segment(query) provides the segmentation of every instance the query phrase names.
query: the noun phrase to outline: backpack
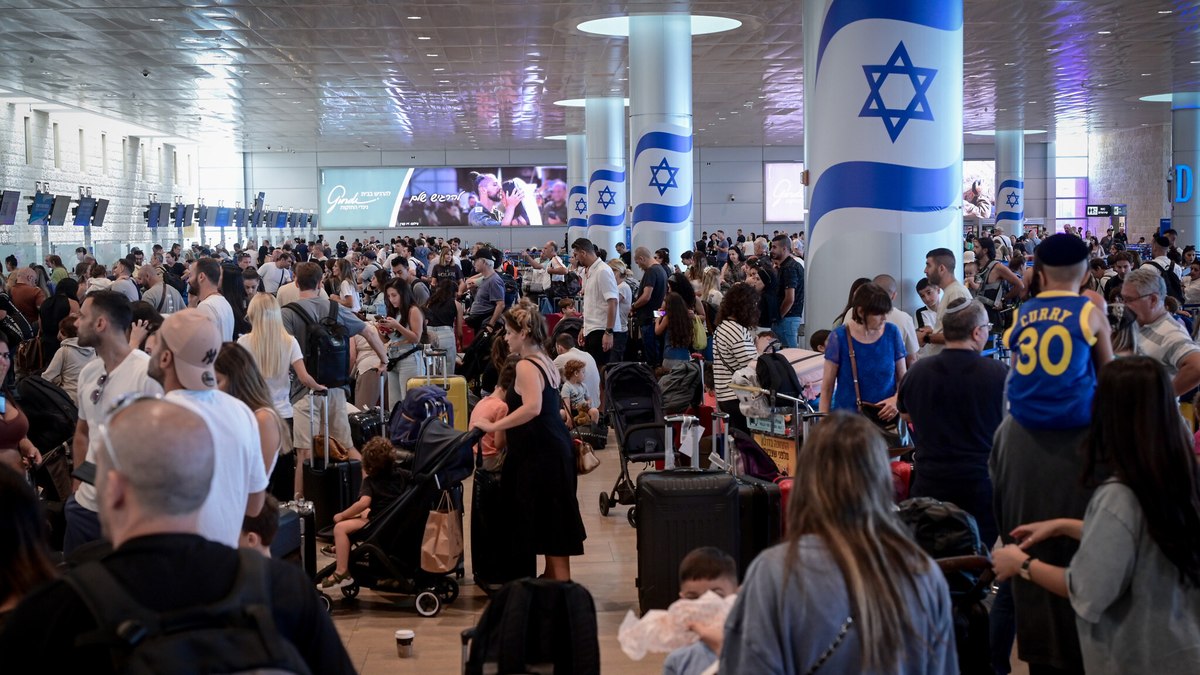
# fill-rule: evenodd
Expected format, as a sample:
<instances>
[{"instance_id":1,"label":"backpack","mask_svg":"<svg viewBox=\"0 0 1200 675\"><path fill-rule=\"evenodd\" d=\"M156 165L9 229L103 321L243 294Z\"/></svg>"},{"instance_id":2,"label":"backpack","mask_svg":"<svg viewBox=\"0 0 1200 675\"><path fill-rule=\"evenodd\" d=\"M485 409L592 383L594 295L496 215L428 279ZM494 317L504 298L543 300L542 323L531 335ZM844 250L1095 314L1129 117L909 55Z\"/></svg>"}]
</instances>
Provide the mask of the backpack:
<instances>
[{"instance_id":1,"label":"backpack","mask_svg":"<svg viewBox=\"0 0 1200 675\"><path fill-rule=\"evenodd\" d=\"M346 386L350 381L350 336L347 328L338 321L339 306L336 300L330 300L330 312L319 321L314 321L299 303L290 303L284 307L291 310L302 319L304 326L297 338L301 346L306 369L320 385L332 388Z\"/></svg>"},{"instance_id":2,"label":"backpack","mask_svg":"<svg viewBox=\"0 0 1200 675\"><path fill-rule=\"evenodd\" d=\"M514 673L571 673L575 675L596 675L600 672L600 655L595 605L592 597L586 588L576 583L527 578L507 583L493 596L475 628L468 631L470 638L469 653L464 672L470 675L480 675L485 672Z\"/></svg>"},{"instance_id":3,"label":"backpack","mask_svg":"<svg viewBox=\"0 0 1200 675\"><path fill-rule=\"evenodd\" d=\"M1174 271L1175 266L1172 261L1165 270L1161 265L1149 260L1147 264L1152 266L1158 270L1166 285L1167 295L1175 298L1182 304L1184 300L1184 293L1181 282L1178 276Z\"/></svg>"},{"instance_id":4,"label":"backpack","mask_svg":"<svg viewBox=\"0 0 1200 675\"><path fill-rule=\"evenodd\" d=\"M167 285L175 289L186 302L187 294L187 284L177 275L164 266L160 266L158 270L162 273L163 282Z\"/></svg>"},{"instance_id":5,"label":"backpack","mask_svg":"<svg viewBox=\"0 0 1200 675\"><path fill-rule=\"evenodd\" d=\"M803 390L795 371L793 363L789 361L785 355L777 353L765 353L758 356L755 371L761 388L768 390L776 394L781 394L795 398L803 398Z\"/></svg>"},{"instance_id":6,"label":"backpack","mask_svg":"<svg viewBox=\"0 0 1200 675\"><path fill-rule=\"evenodd\" d=\"M444 413L448 424L453 425L454 412L446 391L439 386L427 385L408 389L404 399L396 403L391 412L388 423L388 438L396 445L403 449L414 450L418 439L420 430L426 419Z\"/></svg>"},{"instance_id":7,"label":"backpack","mask_svg":"<svg viewBox=\"0 0 1200 675\"><path fill-rule=\"evenodd\" d=\"M137 675L172 672L236 673L259 672L298 673L307 674L311 672L295 645L280 635L271 612L269 561L256 552L244 549L239 552L238 574L232 588L225 597L210 605L157 613L135 601L101 562L88 562L63 577L84 603L100 628L79 637L79 641L108 647L113 671Z\"/></svg>"},{"instance_id":8,"label":"backpack","mask_svg":"<svg viewBox=\"0 0 1200 675\"><path fill-rule=\"evenodd\" d=\"M983 543L975 520L972 515L956 505L927 497L918 497L903 501L898 506L898 515L912 533L914 541L933 559L963 556L987 556L987 550ZM957 571L945 573L952 597L958 597L975 589L978 575L969 571Z\"/></svg>"},{"instance_id":9,"label":"backpack","mask_svg":"<svg viewBox=\"0 0 1200 675\"><path fill-rule=\"evenodd\" d=\"M675 366L659 379L664 413L669 414L681 414L690 407L700 405L702 401L703 388L702 383L702 367L693 361L689 361Z\"/></svg>"},{"instance_id":10,"label":"backpack","mask_svg":"<svg viewBox=\"0 0 1200 675\"><path fill-rule=\"evenodd\" d=\"M78 411L75 402L62 388L39 376L32 376L21 379L16 386L16 393L21 409L29 420L28 440L43 453L71 439L78 419Z\"/></svg>"},{"instance_id":11,"label":"backpack","mask_svg":"<svg viewBox=\"0 0 1200 675\"><path fill-rule=\"evenodd\" d=\"M520 285L513 275L506 272L497 273L504 286L504 300L506 308L511 306L516 303L520 296Z\"/></svg>"}]
</instances>

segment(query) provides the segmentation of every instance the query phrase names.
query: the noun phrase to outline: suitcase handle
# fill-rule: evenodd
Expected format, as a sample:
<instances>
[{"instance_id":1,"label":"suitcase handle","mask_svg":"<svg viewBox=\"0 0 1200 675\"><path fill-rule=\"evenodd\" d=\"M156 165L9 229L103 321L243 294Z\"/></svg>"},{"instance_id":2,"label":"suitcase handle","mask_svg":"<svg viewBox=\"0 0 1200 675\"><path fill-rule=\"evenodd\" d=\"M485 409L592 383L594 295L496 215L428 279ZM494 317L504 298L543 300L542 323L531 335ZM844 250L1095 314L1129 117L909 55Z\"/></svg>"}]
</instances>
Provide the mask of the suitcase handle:
<instances>
[{"instance_id":1,"label":"suitcase handle","mask_svg":"<svg viewBox=\"0 0 1200 675\"><path fill-rule=\"evenodd\" d=\"M685 433L693 425L699 422L698 417L682 414L667 416L663 418L666 423L665 430L665 439L664 468L668 470L675 468L675 453L672 424L680 422L681 442ZM691 463L693 467L698 466L698 459L696 455L699 451L697 447L692 455Z\"/></svg>"},{"instance_id":2,"label":"suitcase handle","mask_svg":"<svg viewBox=\"0 0 1200 675\"><path fill-rule=\"evenodd\" d=\"M328 390L320 391L316 391L310 390L310 408L309 412L310 420L310 443L315 440L316 430L316 407L314 399L319 398L322 402L322 412L321 416L324 427L324 432L323 436L324 444L324 467L328 469L329 463L329 418L328 413L329 407Z\"/></svg>"}]
</instances>

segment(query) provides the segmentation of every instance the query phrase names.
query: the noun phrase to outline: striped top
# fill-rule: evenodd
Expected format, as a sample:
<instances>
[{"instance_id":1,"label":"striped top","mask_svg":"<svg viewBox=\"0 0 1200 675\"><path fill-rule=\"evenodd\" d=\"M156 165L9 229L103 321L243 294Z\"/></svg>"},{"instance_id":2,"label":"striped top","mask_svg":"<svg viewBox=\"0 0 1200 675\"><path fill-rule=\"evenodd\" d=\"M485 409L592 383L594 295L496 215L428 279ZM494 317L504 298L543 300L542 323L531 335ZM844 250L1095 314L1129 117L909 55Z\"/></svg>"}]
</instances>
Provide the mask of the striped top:
<instances>
[{"instance_id":1,"label":"striped top","mask_svg":"<svg viewBox=\"0 0 1200 675\"><path fill-rule=\"evenodd\" d=\"M1152 358L1163 365L1172 379L1176 376L1184 360L1192 354L1200 350L1200 346L1191 340L1183 326L1174 316L1168 312L1162 314L1158 319L1147 325L1138 327L1137 353Z\"/></svg>"},{"instance_id":2,"label":"striped top","mask_svg":"<svg viewBox=\"0 0 1200 675\"><path fill-rule=\"evenodd\" d=\"M730 319L726 319L719 324L714 332L713 353L713 370L716 399L720 401L730 401L738 399L729 386L733 373L747 366L757 355L754 343L754 331Z\"/></svg>"}]
</instances>

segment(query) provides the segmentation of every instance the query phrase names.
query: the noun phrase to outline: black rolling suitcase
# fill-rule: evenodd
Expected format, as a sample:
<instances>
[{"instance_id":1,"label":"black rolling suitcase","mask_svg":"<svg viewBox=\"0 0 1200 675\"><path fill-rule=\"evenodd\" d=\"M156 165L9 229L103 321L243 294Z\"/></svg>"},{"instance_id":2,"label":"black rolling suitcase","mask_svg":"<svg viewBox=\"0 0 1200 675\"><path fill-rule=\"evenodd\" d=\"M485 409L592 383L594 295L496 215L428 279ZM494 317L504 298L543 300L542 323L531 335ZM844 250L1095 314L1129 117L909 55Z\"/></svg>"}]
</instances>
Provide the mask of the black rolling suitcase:
<instances>
[{"instance_id":1,"label":"black rolling suitcase","mask_svg":"<svg viewBox=\"0 0 1200 675\"><path fill-rule=\"evenodd\" d=\"M739 460L737 446L729 435L728 413L713 412L713 438L725 439L721 445L725 450L727 470L734 476L738 486L739 502L739 548L735 558L738 562L739 579L743 579L750 564L759 553L780 541L782 537L784 516L781 490L779 484L745 475L738 475Z\"/></svg>"},{"instance_id":2,"label":"black rolling suitcase","mask_svg":"<svg viewBox=\"0 0 1200 675\"><path fill-rule=\"evenodd\" d=\"M476 446L476 466L473 483L471 518L471 553L472 575L477 585L490 594L507 582L515 579L536 576L536 555L519 555L511 545L512 538L509 534L510 522L503 510L500 471L489 471L482 468L482 444Z\"/></svg>"},{"instance_id":3,"label":"black rolling suitcase","mask_svg":"<svg viewBox=\"0 0 1200 675\"><path fill-rule=\"evenodd\" d=\"M329 440L328 397L323 392L311 394L310 422L311 438L316 438L315 428L318 412L316 401L321 400L320 417L323 421L324 435L324 457L318 457L314 447L312 459L305 462L302 480L305 498L311 502L315 513L315 529L319 531L333 525L333 516L349 507L360 496L362 477L361 463L356 460L333 462L329 461Z\"/></svg>"},{"instance_id":4,"label":"black rolling suitcase","mask_svg":"<svg viewBox=\"0 0 1200 675\"><path fill-rule=\"evenodd\" d=\"M636 493L636 516L638 563L637 580L640 607L643 614L650 609L665 609L679 597L678 568L684 556L697 547L713 546L737 557L741 545L740 528L740 488L736 479L727 472L673 467L675 455L670 423L687 420L683 425L696 424L696 418L687 416L667 416L666 469L662 471L646 471L638 475ZM694 448L692 462L694 466L699 448Z\"/></svg>"},{"instance_id":5,"label":"black rolling suitcase","mask_svg":"<svg viewBox=\"0 0 1200 675\"><path fill-rule=\"evenodd\" d=\"M279 529L270 547L272 557L299 562L309 578L316 578L316 530L312 502L301 500L280 503L280 520Z\"/></svg>"},{"instance_id":6,"label":"black rolling suitcase","mask_svg":"<svg viewBox=\"0 0 1200 675\"><path fill-rule=\"evenodd\" d=\"M386 389L386 371L381 375L380 390L380 398L377 406L369 406L358 412L348 416L352 442L355 448L361 450L364 444L372 438L383 435L387 422L387 414L384 408L384 396Z\"/></svg>"}]
</instances>

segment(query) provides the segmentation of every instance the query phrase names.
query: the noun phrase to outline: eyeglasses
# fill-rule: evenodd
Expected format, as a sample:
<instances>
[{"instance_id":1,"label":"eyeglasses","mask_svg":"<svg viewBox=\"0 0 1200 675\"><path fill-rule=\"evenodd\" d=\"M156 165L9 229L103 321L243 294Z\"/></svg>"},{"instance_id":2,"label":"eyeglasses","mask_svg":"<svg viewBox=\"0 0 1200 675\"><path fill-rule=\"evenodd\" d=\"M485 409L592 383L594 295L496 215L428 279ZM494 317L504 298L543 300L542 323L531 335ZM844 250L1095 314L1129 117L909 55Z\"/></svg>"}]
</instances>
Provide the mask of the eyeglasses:
<instances>
[{"instance_id":1,"label":"eyeglasses","mask_svg":"<svg viewBox=\"0 0 1200 675\"><path fill-rule=\"evenodd\" d=\"M116 450L111 440L108 429L113 417L122 410L140 401L147 400L168 400L161 394L148 394L140 392L134 392L121 397L104 415L103 420L97 427L98 431L97 436L100 440L100 445L104 450L112 464L113 468L119 472L124 473L123 468L117 456Z\"/></svg>"},{"instance_id":2,"label":"eyeglasses","mask_svg":"<svg viewBox=\"0 0 1200 675\"><path fill-rule=\"evenodd\" d=\"M1127 304L1141 299L1153 294L1144 294L1130 297L1122 293L1119 296L1123 302Z\"/></svg>"},{"instance_id":3,"label":"eyeglasses","mask_svg":"<svg viewBox=\"0 0 1200 675\"><path fill-rule=\"evenodd\" d=\"M92 393L90 397L91 402L93 405L98 404L102 396L108 378L108 374L104 373L97 382L97 388Z\"/></svg>"},{"instance_id":4,"label":"eyeglasses","mask_svg":"<svg viewBox=\"0 0 1200 675\"><path fill-rule=\"evenodd\" d=\"M980 328L981 327L986 328L990 333L994 326L994 324L990 322L982 324L976 326L976 328Z\"/></svg>"}]
</instances>

